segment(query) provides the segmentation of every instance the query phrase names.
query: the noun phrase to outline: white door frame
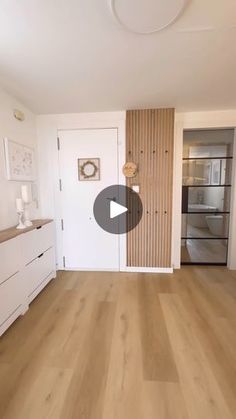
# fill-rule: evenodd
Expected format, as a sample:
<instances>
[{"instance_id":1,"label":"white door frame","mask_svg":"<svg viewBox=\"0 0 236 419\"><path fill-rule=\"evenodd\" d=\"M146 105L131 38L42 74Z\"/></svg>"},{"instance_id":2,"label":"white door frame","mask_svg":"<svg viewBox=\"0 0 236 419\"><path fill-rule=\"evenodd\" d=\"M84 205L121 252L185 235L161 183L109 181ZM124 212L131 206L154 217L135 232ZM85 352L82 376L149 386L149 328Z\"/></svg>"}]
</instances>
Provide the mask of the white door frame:
<instances>
[{"instance_id":1,"label":"white door frame","mask_svg":"<svg viewBox=\"0 0 236 419\"><path fill-rule=\"evenodd\" d=\"M96 144L97 154L95 151L95 155L99 154L103 150L99 145L99 138L102 140L106 132L110 137L112 134L112 138L106 140L106 147L111 140L114 147L111 152L113 154L113 158L111 160L113 165L110 165L110 171L114 170L115 172L115 179L111 172L112 182L115 184L119 183L118 162L118 154L119 150L118 139L118 128L105 128L83 128L68 130L58 130L58 155L59 173L63 166L63 161L66 162L65 158L62 153L63 153L62 148L67 154L67 151L70 152L68 148L67 141L67 137L69 142L71 138L76 144L78 139L81 145L81 141L85 142L84 144L86 148L86 139L82 140L83 136L90 131L92 135L92 141L95 147L95 142ZM107 252L103 252L103 256L104 264L100 265L100 267L96 267L90 266L88 261L88 265L85 267L77 267L74 264L73 267L69 268L66 262L66 270L70 270L89 271L120 271L120 249L119 236L114 237L108 237L107 234L103 232L100 238L101 240L106 239L108 240L108 248L113 246L115 239L115 248L107 261L108 265L110 265L109 261L113 256L115 259L115 266L107 268L105 262ZM64 183L66 180L64 176L66 176L65 170L60 175L60 181L59 183L61 188L60 195L60 202L61 214L64 209L63 224L64 226L66 222L66 209L64 201L64 197L65 185ZM70 258L67 250L67 246L69 246L68 240L66 246L64 241L66 232L63 230L61 234L62 238L62 250L63 254L66 259L66 254ZM100 189L99 185L95 181L96 185L89 185L91 186ZM106 179L102 179L107 183L107 176L106 174ZM109 155L106 155L106 157L109 161ZM109 171L106 171L108 175ZM100 228L98 230L102 231ZM67 236L67 241L69 237ZM82 138L80 136L81 133Z\"/></svg>"},{"instance_id":2,"label":"white door frame","mask_svg":"<svg viewBox=\"0 0 236 419\"><path fill-rule=\"evenodd\" d=\"M64 270L63 261L63 245L62 238L63 233L61 227L62 210L61 197L59 186L60 172L57 145L57 139L59 131L94 129L117 129L118 141L118 183L124 185L125 185L125 178L122 171L122 167L125 161L126 152L125 141L125 130L126 126L125 121L125 112L119 112L118 115L124 117L116 120L114 119L111 120L104 118L106 114L87 114L87 119L84 114L84 120L79 122L77 118L75 122L69 117L67 122L66 118L62 121L58 121L54 136L54 148L56 156L55 161L56 166L54 184L54 204L56 224L57 250L57 269ZM126 235L121 235L119 238L119 257L120 271L124 270L126 266Z\"/></svg>"},{"instance_id":3,"label":"white door frame","mask_svg":"<svg viewBox=\"0 0 236 419\"><path fill-rule=\"evenodd\" d=\"M181 209L182 205L182 168L183 146L183 138L184 130L205 129L228 129L230 128L235 130L234 143L234 149L232 177L230 220L227 267L230 269L236 269L236 259L234 255L236 254L236 224L232 221L236 219L236 127L236 111L218 111L214 112L199 112L176 114L175 135L174 160L173 204L173 218L172 241L172 263L174 268L179 269L181 265L181 221L182 213Z\"/></svg>"}]
</instances>

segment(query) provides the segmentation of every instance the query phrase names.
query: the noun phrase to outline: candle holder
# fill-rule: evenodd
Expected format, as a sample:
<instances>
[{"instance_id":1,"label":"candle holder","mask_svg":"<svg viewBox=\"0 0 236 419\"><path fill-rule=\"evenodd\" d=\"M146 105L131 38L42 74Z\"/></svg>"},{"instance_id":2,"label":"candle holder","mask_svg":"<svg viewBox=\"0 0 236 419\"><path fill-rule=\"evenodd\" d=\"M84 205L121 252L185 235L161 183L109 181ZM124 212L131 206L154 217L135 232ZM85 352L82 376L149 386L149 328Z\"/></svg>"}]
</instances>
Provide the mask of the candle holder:
<instances>
[{"instance_id":1,"label":"candle holder","mask_svg":"<svg viewBox=\"0 0 236 419\"><path fill-rule=\"evenodd\" d=\"M24 203L24 222L25 226L29 227L33 225L33 224L30 219L29 208L28 209L29 203Z\"/></svg>"},{"instance_id":2,"label":"candle holder","mask_svg":"<svg viewBox=\"0 0 236 419\"><path fill-rule=\"evenodd\" d=\"M23 210L21 211L17 211L18 216L19 218L18 220L18 224L16 228L19 229L25 229L26 227L23 221L23 216L24 212Z\"/></svg>"},{"instance_id":3,"label":"candle holder","mask_svg":"<svg viewBox=\"0 0 236 419\"><path fill-rule=\"evenodd\" d=\"M29 207L32 201L32 192L31 185L22 185L21 188L21 194L24 207L24 224L28 227L32 226L33 224L30 219L30 214Z\"/></svg>"}]
</instances>

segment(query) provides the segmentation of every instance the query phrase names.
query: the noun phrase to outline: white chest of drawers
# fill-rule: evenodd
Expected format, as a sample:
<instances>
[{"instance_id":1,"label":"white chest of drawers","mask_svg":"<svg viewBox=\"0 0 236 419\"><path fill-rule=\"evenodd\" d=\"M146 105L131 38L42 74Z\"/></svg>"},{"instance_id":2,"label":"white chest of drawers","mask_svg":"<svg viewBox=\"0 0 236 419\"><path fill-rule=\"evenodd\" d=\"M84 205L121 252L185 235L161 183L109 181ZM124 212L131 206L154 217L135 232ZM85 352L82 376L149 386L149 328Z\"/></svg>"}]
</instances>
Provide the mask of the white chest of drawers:
<instances>
[{"instance_id":1,"label":"white chest of drawers","mask_svg":"<svg viewBox=\"0 0 236 419\"><path fill-rule=\"evenodd\" d=\"M46 285L51 279L56 277L55 251L54 238L54 223L50 220L35 220L32 227L20 231L13 228L0 232L0 337L18 316L26 312L30 303Z\"/></svg>"}]
</instances>

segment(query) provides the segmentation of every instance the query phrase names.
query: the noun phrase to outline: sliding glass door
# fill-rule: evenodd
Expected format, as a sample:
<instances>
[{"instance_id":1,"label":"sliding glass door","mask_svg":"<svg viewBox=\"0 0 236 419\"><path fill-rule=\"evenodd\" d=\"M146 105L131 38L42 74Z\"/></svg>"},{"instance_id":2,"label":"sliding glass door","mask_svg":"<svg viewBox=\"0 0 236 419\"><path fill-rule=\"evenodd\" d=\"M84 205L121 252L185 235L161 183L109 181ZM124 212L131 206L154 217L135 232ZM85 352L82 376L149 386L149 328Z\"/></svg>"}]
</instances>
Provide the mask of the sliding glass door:
<instances>
[{"instance_id":1,"label":"sliding glass door","mask_svg":"<svg viewBox=\"0 0 236 419\"><path fill-rule=\"evenodd\" d=\"M182 264L204 264L227 265L228 240L230 211L231 181L232 163L232 156L227 154L222 156L206 157L201 156L203 147L199 147L198 154L196 146L193 154L188 157L184 157L183 162L182 219L182 233L181 260ZM213 148L209 154L215 153ZM206 146L204 151L206 155Z\"/></svg>"}]
</instances>

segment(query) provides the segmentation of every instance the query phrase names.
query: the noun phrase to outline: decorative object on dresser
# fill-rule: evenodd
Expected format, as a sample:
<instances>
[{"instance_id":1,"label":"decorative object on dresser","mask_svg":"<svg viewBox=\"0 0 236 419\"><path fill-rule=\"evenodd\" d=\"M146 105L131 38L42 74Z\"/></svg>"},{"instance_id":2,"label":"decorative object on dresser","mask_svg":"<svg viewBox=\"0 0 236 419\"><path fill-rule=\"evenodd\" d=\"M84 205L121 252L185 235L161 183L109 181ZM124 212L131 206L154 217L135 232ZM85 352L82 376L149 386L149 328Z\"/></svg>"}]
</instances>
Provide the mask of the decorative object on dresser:
<instances>
[{"instance_id":1,"label":"decorative object on dresser","mask_svg":"<svg viewBox=\"0 0 236 419\"><path fill-rule=\"evenodd\" d=\"M18 225L16 227L16 229L22 230L20 229L25 229L26 227L23 221L24 207L22 198L17 198L16 201L16 208L19 219L18 220Z\"/></svg>"},{"instance_id":2,"label":"decorative object on dresser","mask_svg":"<svg viewBox=\"0 0 236 419\"><path fill-rule=\"evenodd\" d=\"M27 311L31 302L40 293L50 280L56 277L55 249L54 240L54 224L52 220L34 220L32 226L19 231L14 227L0 232L0 328L0 337L16 319Z\"/></svg>"},{"instance_id":3,"label":"decorative object on dresser","mask_svg":"<svg viewBox=\"0 0 236 419\"><path fill-rule=\"evenodd\" d=\"M32 202L32 193L31 184L27 184L29 185L22 185L21 187L21 191L22 199L24 203L24 223L26 227L32 226L32 222L30 221L29 206Z\"/></svg>"},{"instance_id":4,"label":"decorative object on dresser","mask_svg":"<svg viewBox=\"0 0 236 419\"><path fill-rule=\"evenodd\" d=\"M34 149L5 138L4 141L5 158L6 164L6 172L8 180L23 181L35 181L35 168Z\"/></svg>"}]
</instances>

